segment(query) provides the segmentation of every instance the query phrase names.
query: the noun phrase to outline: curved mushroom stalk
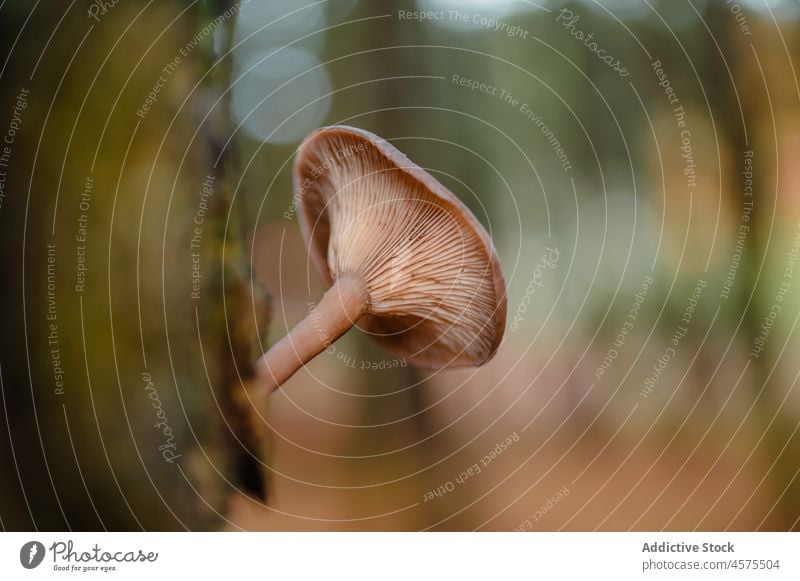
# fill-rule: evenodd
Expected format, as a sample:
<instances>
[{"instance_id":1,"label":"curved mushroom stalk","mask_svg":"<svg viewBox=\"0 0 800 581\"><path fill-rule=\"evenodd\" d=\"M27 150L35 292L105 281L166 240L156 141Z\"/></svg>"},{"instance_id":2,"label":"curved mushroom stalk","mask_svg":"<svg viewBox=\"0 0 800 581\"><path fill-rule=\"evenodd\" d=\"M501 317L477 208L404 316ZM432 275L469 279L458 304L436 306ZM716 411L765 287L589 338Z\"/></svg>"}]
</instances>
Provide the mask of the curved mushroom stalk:
<instances>
[{"instance_id":1,"label":"curved mushroom stalk","mask_svg":"<svg viewBox=\"0 0 800 581\"><path fill-rule=\"evenodd\" d=\"M328 127L315 132L300 147L293 166L299 222L311 258L331 287L313 311L256 363L261 383L267 393L274 390L361 319L361 327L386 348L414 365L433 368L482 365L494 355L505 329L506 299L504 282L490 237L466 207L452 193L387 142L370 133L349 127Z\"/></svg>"},{"instance_id":2,"label":"curved mushroom stalk","mask_svg":"<svg viewBox=\"0 0 800 581\"><path fill-rule=\"evenodd\" d=\"M269 392L273 391L287 380L306 363L327 348L351 328L365 312L368 298L363 282L357 276L345 275L337 279L310 313L256 362L256 372L261 381L261 387Z\"/></svg>"}]
</instances>

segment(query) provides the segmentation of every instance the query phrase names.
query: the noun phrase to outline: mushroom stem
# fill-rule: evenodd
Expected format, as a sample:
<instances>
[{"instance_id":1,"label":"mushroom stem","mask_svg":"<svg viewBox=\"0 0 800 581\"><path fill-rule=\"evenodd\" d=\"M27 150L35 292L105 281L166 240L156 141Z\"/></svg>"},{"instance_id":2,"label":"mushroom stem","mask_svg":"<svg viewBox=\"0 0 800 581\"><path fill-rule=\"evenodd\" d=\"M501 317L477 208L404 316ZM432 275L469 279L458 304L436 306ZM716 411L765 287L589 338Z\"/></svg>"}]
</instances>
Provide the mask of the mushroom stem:
<instances>
[{"instance_id":1,"label":"mushroom stem","mask_svg":"<svg viewBox=\"0 0 800 581\"><path fill-rule=\"evenodd\" d=\"M307 362L327 348L352 327L365 312L368 301L368 296L362 280L359 276L348 274L339 277L309 314L255 363L258 380L257 389L271 393L286 381Z\"/></svg>"}]
</instances>

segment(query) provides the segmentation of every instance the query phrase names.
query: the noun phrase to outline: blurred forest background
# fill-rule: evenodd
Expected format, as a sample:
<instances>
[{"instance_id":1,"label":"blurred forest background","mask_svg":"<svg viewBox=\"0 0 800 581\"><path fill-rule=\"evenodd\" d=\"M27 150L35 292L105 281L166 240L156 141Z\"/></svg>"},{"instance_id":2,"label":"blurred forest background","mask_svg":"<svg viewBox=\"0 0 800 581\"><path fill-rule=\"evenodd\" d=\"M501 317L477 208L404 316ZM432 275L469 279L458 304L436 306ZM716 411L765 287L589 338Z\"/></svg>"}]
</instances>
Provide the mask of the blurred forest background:
<instances>
[{"instance_id":1,"label":"blurred forest background","mask_svg":"<svg viewBox=\"0 0 800 581\"><path fill-rule=\"evenodd\" d=\"M87 1L0 1L0 327L0 523L4 529L527 530L800 529L800 400L797 320L800 315L800 93L800 4L793 0L607 0L599 1L453 0ZM307 132L330 123L360 126L386 138L457 194L492 233L508 284L509 319L506 338L495 359L480 369L429 373L393 359L358 331L351 332L271 396L262 429L252 430L233 396L251 374L250 361L301 319L326 289L308 260L292 210L291 159Z\"/></svg>"}]
</instances>

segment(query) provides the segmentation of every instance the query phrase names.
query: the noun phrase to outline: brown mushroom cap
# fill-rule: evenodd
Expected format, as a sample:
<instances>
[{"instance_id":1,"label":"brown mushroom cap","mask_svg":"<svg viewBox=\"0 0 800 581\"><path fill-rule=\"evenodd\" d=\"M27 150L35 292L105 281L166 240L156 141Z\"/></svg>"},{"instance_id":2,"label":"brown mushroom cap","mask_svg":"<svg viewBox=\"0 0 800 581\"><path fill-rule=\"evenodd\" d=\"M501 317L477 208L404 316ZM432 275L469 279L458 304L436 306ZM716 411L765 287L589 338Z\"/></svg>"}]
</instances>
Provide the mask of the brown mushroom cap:
<instances>
[{"instance_id":1,"label":"brown mushroom cap","mask_svg":"<svg viewBox=\"0 0 800 581\"><path fill-rule=\"evenodd\" d=\"M299 149L294 166L294 180L300 226L311 258L329 285L345 274L359 275L366 288L368 303L358 325L389 350L416 365L433 368L481 365L493 356L503 336L506 316L506 291L498 260L489 236L471 212L449 190L386 141L369 132L345 126L322 128L309 136Z\"/></svg>"}]
</instances>

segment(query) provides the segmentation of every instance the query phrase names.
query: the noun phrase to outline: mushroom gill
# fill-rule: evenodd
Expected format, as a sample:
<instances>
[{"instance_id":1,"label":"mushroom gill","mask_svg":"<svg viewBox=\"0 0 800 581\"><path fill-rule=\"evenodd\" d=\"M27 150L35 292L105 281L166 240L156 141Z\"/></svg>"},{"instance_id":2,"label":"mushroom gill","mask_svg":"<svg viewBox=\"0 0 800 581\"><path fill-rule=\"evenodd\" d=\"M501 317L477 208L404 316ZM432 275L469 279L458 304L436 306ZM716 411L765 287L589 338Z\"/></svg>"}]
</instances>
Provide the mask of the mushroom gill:
<instances>
[{"instance_id":1,"label":"mushroom gill","mask_svg":"<svg viewBox=\"0 0 800 581\"><path fill-rule=\"evenodd\" d=\"M445 188L388 143L362 130L339 127L320 130L303 143L295 162L295 176L303 234L318 267L330 284L346 275L361 279L367 298L359 325L389 350L420 366L433 367L480 365L494 355L505 321L505 290L490 240L472 214Z\"/></svg>"}]
</instances>

